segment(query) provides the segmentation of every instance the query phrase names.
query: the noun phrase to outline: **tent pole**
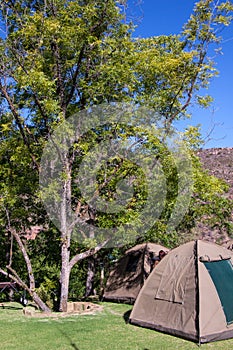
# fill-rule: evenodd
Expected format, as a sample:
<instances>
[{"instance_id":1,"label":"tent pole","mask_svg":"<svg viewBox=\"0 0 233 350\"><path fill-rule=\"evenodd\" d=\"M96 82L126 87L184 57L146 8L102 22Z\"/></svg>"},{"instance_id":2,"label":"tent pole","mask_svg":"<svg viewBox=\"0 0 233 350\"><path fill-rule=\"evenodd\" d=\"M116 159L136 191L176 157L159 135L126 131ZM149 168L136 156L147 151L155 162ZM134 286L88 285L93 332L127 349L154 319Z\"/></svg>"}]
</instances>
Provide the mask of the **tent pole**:
<instances>
[{"instance_id":1,"label":"tent pole","mask_svg":"<svg viewBox=\"0 0 233 350\"><path fill-rule=\"evenodd\" d=\"M196 281L196 325L198 340L198 346L202 345L201 344L200 333L200 301L199 284L199 277L198 260L198 240L196 240L195 243L195 250L194 254L195 260Z\"/></svg>"}]
</instances>

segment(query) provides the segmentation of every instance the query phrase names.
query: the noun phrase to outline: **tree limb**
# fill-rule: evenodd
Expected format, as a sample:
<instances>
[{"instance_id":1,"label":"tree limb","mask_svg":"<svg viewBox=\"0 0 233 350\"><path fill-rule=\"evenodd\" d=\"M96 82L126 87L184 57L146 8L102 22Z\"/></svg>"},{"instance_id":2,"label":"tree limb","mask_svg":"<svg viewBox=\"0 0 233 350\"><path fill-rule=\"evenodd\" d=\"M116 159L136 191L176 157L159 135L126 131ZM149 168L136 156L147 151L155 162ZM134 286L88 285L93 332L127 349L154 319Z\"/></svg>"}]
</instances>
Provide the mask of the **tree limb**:
<instances>
[{"instance_id":1,"label":"tree limb","mask_svg":"<svg viewBox=\"0 0 233 350\"><path fill-rule=\"evenodd\" d=\"M15 120L18 127L24 143L27 148L32 159L33 163L37 169L38 171L39 169L39 165L36 160L35 156L31 148L30 142L29 141L24 130L25 130L25 128L23 124L20 120L20 117L16 108L12 100L5 87L0 83L0 90L2 94L6 99L10 109L13 115Z\"/></svg>"},{"instance_id":2,"label":"tree limb","mask_svg":"<svg viewBox=\"0 0 233 350\"><path fill-rule=\"evenodd\" d=\"M71 89L65 102L65 107L67 107L72 99L75 91L77 78L79 73L82 60L84 55L85 48L85 44L84 42L80 51L77 63L77 66L75 71L71 80Z\"/></svg>"},{"instance_id":3,"label":"tree limb","mask_svg":"<svg viewBox=\"0 0 233 350\"><path fill-rule=\"evenodd\" d=\"M32 292L35 288L35 280L34 276L30 259L28 255L25 247L18 233L13 229L11 229L11 231L18 244L19 247L23 255L24 259L26 263L29 279L30 286L30 290L32 290Z\"/></svg>"},{"instance_id":4,"label":"tree limb","mask_svg":"<svg viewBox=\"0 0 233 350\"><path fill-rule=\"evenodd\" d=\"M76 263L86 258L94 255L95 254L105 246L110 240L110 238L99 244L94 248L92 248L84 252L80 253L76 255L70 260L69 265L69 269L71 270Z\"/></svg>"}]
</instances>

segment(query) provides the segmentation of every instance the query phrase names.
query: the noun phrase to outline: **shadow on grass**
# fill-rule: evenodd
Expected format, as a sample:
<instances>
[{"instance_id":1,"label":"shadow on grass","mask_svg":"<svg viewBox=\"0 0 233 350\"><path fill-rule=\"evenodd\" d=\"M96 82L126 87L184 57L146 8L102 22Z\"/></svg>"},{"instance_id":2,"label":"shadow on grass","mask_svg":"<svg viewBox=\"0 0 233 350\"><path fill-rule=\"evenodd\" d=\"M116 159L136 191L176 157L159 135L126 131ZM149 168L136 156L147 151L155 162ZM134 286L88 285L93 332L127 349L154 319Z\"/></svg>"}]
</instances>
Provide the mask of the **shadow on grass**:
<instances>
[{"instance_id":1,"label":"shadow on grass","mask_svg":"<svg viewBox=\"0 0 233 350\"><path fill-rule=\"evenodd\" d=\"M126 311L123 316L125 323L129 323L129 321L130 315L132 310L131 309L127 311Z\"/></svg>"},{"instance_id":2,"label":"shadow on grass","mask_svg":"<svg viewBox=\"0 0 233 350\"><path fill-rule=\"evenodd\" d=\"M73 341L71 337L67 335L64 331L59 328L60 333L68 340L71 346L74 350L80 350L77 346Z\"/></svg>"},{"instance_id":3,"label":"shadow on grass","mask_svg":"<svg viewBox=\"0 0 233 350\"><path fill-rule=\"evenodd\" d=\"M12 310L22 310L23 308L24 307L15 306L5 305L1 303L0 302L0 307L1 309Z\"/></svg>"}]
</instances>

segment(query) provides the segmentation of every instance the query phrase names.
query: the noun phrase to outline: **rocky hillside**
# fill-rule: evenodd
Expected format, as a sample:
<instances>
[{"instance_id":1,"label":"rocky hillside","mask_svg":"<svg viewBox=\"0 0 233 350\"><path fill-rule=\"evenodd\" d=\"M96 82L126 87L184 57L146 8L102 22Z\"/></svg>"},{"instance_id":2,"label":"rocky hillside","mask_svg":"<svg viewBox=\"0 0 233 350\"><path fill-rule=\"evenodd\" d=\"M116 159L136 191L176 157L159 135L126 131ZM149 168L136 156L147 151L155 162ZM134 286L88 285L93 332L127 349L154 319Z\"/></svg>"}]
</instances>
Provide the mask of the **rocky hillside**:
<instances>
[{"instance_id":1,"label":"rocky hillside","mask_svg":"<svg viewBox=\"0 0 233 350\"><path fill-rule=\"evenodd\" d=\"M199 151L198 154L206 170L207 169L208 170L210 174L215 176L226 181L229 184L230 188L228 192L228 197L233 200L233 148L212 148L210 149L204 149Z\"/></svg>"},{"instance_id":2,"label":"rocky hillside","mask_svg":"<svg viewBox=\"0 0 233 350\"><path fill-rule=\"evenodd\" d=\"M222 179L229 185L229 189L227 195L229 199L233 200L233 148L212 148L210 149L203 149L198 152L198 154L204 167L210 174ZM220 241L225 244L229 239L226 235L223 237L216 231L211 230L206 227L203 227L200 223L199 228L202 233L200 238L203 238L212 241ZM233 220L233 212L232 214L232 222Z\"/></svg>"}]
</instances>

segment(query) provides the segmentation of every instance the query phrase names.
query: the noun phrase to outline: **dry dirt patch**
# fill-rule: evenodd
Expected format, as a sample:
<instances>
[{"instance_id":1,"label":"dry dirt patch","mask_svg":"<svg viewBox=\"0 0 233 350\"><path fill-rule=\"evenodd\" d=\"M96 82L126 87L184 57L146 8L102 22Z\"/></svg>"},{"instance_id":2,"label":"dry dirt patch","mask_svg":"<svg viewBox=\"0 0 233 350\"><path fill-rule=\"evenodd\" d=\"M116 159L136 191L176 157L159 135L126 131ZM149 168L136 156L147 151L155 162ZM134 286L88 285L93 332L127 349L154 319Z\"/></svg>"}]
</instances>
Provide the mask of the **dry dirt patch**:
<instances>
[{"instance_id":1,"label":"dry dirt patch","mask_svg":"<svg viewBox=\"0 0 233 350\"><path fill-rule=\"evenodd\" d=\"M23 310L24 315L28 317L42 317L57 318L70 316L75 315L80 315L95 314L95 313L103 310L103 306L90 302L68 302L67 312L41 312L32 307L25 307Z\"/></svg>"}]
</instances>

